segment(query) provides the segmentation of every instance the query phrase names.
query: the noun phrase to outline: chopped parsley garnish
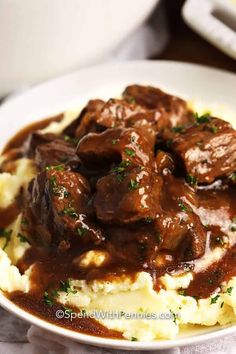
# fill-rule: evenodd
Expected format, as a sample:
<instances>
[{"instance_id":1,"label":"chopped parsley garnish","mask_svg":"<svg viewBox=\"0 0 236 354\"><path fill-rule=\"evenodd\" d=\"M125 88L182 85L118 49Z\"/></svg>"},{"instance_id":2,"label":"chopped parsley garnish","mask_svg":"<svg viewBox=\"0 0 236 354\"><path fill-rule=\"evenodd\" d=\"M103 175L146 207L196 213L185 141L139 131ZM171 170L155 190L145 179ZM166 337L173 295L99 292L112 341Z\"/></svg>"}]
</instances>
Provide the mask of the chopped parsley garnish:
<instances>
[{"instance_id":1,"label":"chopped parsley garnish","mask_svg":"<svg viewBox=\"0 0 236 354\"><path fill-rule=\"evenodd\" d=\"M115 145L118 141L118 139L112 139L112 145Z\"/></svg>"},{"instance_id":2,"label":"chopped parsley garnish","mask_svg":"<svg viewBox=\"0 0 236 354\"><path fill-rule=\"evenodd\" d=\"M17 236L18 239L19 237L20 242L25 243L31 244L29 240L28 241L27 237L20 233L18 233Z\"/></svg>"},{"instance_id":3,"label":"chopped parsley garnish","mask_svg":"<svg viewBox=\"0 0 236 354\"><path fill-rule=\"evenodd\" d=\"M78 234L78 235L82 237L87 231L87 229L82 227L78 227L80 228L76 228L78 229L76 230Z\"/></svg>"},{"instance_id":4,"label":"chopped parsley garnish","mask_svg":"<svg viewBox=\"0 0 236 354\"><path fill-rule=\"evenodd\" d=\"M49 292L45 292L44 295L43 299L44 303L51 307L52 307L54 303L54 299L47 293Z\"/></svg>"},{"instance_id":5,"label":"chopped parsley garnish","mask_svg":"<svg viewBox=\"0 0 236 354\"><path fill-rule=\"evenodd\" d=\"M63 186L55 186L57 187L53 187L53 193L54 195L66 198L68 198L68 197L70 194L68 190Z\"/></svg>"},{"instance_id":6,"label":"chopped parsley garnish","mask_svg":"<svg viewBox=\"0 0 236 354\"><path fill-rule=\"evenodd\" d=\"M24 219L22 219L21 222L22 225L28 225L29 224L28 220Z\"/></svg>"},{"instance_id":7,"label":"chopped parsley garnish","mask_svg":"<svg viewBox=\"0 0 236 354\"><path fill-rule=\"evenodd\" d=\"M211 300L210 304L216 304L217 300L219 299L220 295L216 295L216 296L211 298Z\"/></svg>"},{"instance_id":8,"label":"chopped parsley garnish","mask_svg":"<svg viewBox=\"0 0 236 354\"><path fill-rule=\"evenodd\" d=\"M8 242L9 244L11 238L12 230L8 230L3 228L0 228L0 238L5 238L5 242L3 246L3 250L5 250L8 245Z\"/></svg>"},{"instance_id":9,"label":"chopped parsley garnish","mask_svg":"<svg viewBox=\"0 0 236 354\"><path fill-rule=\"evenodd\" d=\"M51 176L50 179L50 185L53 187L57 187L57 183L56 176Z\"/></svg>"},{"instance_id":10,"label":"chopped parsley garnish","mask_svg":"<svg viewBox=\"0 0 236 354\"><path fill-rule=\"evenodd\" d=\"M178 205L181 209L183 211L188 211L188 207L184 204L182 200L181 199L178 203Z\"/></svg>"},{"instance_id":11,"label":"chopped parsley garnish","mask_svg":"<svg viewBox=\"0 0 236 354\"><path fill-rule=\"evenodd\" d=\"M46 171L54 170L59 171L64 171L65 167L64 165L59 165L55 166L46 166Z\"/></svg>"},{"instance_id":12,"label":"chopped parsley garnish","mask_svg":"<svg viewBox=\"0 0 236 354\"><path fill-rule=\"evenodd\" d=\"M135 337L131 337L131 341L137 341L139 340Z\"/></svg>"},{"instance_id":13,"label":"chopped parsley garnish","mask_svg":"<svg viewBox=\"0 0 236 354\"><path fill-rule=\"evenodd\" d=\"M208 123L210 122L210 113L206 113L202 115L200 115L197 113L195 113L195 117L196 121L197 124Z\"/></svg>"},{"instance_id":14,"label":"chopped parsley garnish","mask_svg":"<svg viewBox=\"0 0 236 354\"><path fill-rule=\"evenodd\" d=\"M125 176L125 171L126 167L130 166L131 164L132 163L128 160L125 160L123 161L117 166L111 169L111 172L115 174L116 174L116 178L119 183L120 183L124 180Z\"/></svg>"},{"instance_id":15,"label":"chopped parsley garnish","mask_svg":"<svg viewBox=\"0 0 236 354\"><path fill-rule=\"evenodd\" d=\"M133 97L130 97L126 98L126 101L131 104L135 104L136 102L135 98Z\"/></svg>"},{"instance_id":16,"label":"chopped parsley garnish","mask_svg":"<svg viewBox=\"0 0 236 354\"><path fill-rule=\"evenodd\" d=\"M215 134L216 132L217 134L218 129L219 128L214 125L213 124L210 128L210 131Z\"/></svg>"},{"instance_id":17,"label":"chopped parsley garnish","mask_svg":"<svg viewBox=\"0 0 236 354\"><path fill-rule=\"evenodd\" d=\"M129 190L135 190L139 188L139 182L136 180L131 179L129 183Z\"/></svg>"},{"instance_id":18,"label":"chopped parsley garnish","mask_svg":"<svg viewBox=\"0 0 236 354\"><path fill-rule=\"evenodd\" d=\"M127 156L134 157L135 155L135 151L131 149L127 148L125 148L125 152Z\"/></svg>"},{"instance_id":19,"label":"chopped parsley garnish","mask_svg":"<svg viewBox=\"0 0 236 354\"><path fill-rule=\"evenodd\" d=\"M76 137L71 137L67 135L64 136L64 141L72 143L76 145L77 145L80 140L80 138Z\"/></svg>"},{"instance_id":20,"label":"chopped parsley garnish","mask_svg":"<svg viewBox=\"0 0 236 354\"><path fill-rule=\"evenodd\" d=\"M185 126L175 126L177 127L173 127L172 130L174 133L179 133L183 131L184 127Z\"/></svg>"},{"instance_id":21,"label":"chopped parsley garnish","mask_svg":"<svg viewBox=\"0 0 236 354\"><path fill-rule=\"evenodd\" d=\"M220 306L220 308L223 308L224 304L224 302L222 302Z\"/></svg>"},{"instance_id":22,"label":"chopped parsley garnish","mask_svg":"<svg viewBox=\"0 0 236 354\"><path fill-rule=\"evenodd\" d=\"M226 293L231 296L233 288L234 287L230 287L228 288L227 288L225 293Z\"/></svg>"},{"instance_id":23,"label":"chopped parsley garnish","mask_svg":"<svg viewBox=\"0 0 236 354\"><path fill-rule=\"evenodd\" d=\"M170 312L171 313L173 318L173 321L176 325L177 316L171 309Z\"/></svg>"},{"instance_id":24,"label":"chopped parsley garnish","mask_svg":"<svg viewBox=\"0 0 236 354\"><path fill-rule=\"evenodd\" d=\"M67 314L71 315L71 314L75 312L71 309L63 306L63 308Z\"/></svg>"},{"instance_id":25,"label":"chopped parsley garnish","mask_svg":"<svg viewBox=\"0 0 236 354\"><path fill-rule=\"evenodd\" d=\"M77 219L79 216L75 209L76 208L70 207L68 207L64 209L61 212L61 214L72 217L73 218Z\"/></svg>"},{"instance_id":26,"label":"chopped parsley garnish","mask_svg":"<svg viewBox=\"0 0 236 354\"><path fill-rule=\"evenodd\" d=\"M70 280L68 279L64 281L60 281L60 286L59 290L62 291L66 292L67 294L71 293L75 294L77 291L72 289Z\"/></svg>"},{"instance_id":27,"label":"chopped parsley garnish","mask_svg":"<svg viewBox=\"0 0 236 354\"><path fill-rule=\"evenodd\" d=\"M196 185L197 183L197 178L195 176L188 174L186 177L186 181L191 185Z\"/></svg>"},{"instance_id":28,"label":"chopped parsley garnish","mask_svg":"<svg viewBox=\"0 0 236 354\"><path fill-rule=\"evenodd\" d=\"M186 296L186 290L182 289L181 289L178 291L179 295Z\"/></svg>"},{"instance_id":29,"label":"chopped parsley garnish","mask_svg":"<svg viewBox=\"0 0 236 354\"><path fill-rule=\"evenodd\" d=\"M235 181L236 181L236 173L232 173L229 177L230 180Z\"/></svg>"}]
</instances>

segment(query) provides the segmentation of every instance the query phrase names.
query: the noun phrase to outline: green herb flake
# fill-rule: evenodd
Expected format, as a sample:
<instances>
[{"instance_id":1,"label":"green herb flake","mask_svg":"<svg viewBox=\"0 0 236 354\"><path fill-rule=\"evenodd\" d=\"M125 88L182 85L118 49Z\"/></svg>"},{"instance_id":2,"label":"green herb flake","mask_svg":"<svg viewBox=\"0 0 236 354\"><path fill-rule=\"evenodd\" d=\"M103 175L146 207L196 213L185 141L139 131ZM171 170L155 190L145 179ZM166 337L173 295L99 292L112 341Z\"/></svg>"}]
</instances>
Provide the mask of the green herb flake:
<instances>
[{"instance_id":1,"label":"green herb flake","mask_svg":"<svg viewBox=\"0 0 236 354\"><path fill-rule=\"evenodd\" d=\"M22 219L21 222L22 225L28 225L29 224L28 220L24 219Z\"/></svg>"},{"instance_id":2,"label":"green herb flake","mask_svg":"<svg viewBox=\"0 0 236 354\"><path fill-rule=\"evenodd\" d=\"M130 97L126 98L126 101L131 104L135 104L136 102L135 98L133 97Z\"/></svg>"},{"instance_id":3,"label":"green herb flake","mask_svg":"<svg viewBox=\"0 0 236 354\"><path fill-rule=\"evenodd\" d=\"M214 125L213 124L210 128L210 131L214 134L216 134L218 132L218 128Z\"/></svg>"},{"instance_id":4,"label":"green herb flake","mask_svg":"<svg viewBox=\"0 0 236 354\"><path fill-rule=\"evenodd\" d=\"M79 216L75 209L76 208L70 207L68 207L64 209L61 212L62 216L63 215L69 216L75 219L78 219Z\"/></svg>"},{"instance_id":5,"label":"green herb flake","mask_svg":"<svg viewBox=\"0 0 236 354\"><path fill-rule=\"evenodd\" d=\"M218 300L220 296L221 295L216 295L216 296L211 298L211 300L210 304L216 304L216 303Z\"/></svg>"},{"instance_id":6,"label":"green herb flake","mask_svg":"<svg viewBox=\"0 0 236 354\"><path fill-rule=\"evenodd\" d=\"M17 236L18 239L19 237L20 242L25 243L31 244L29 240L28 241L27 237L20 233L18 233Z\"/></svg>"},{"instance_id":7,"label":"green herb flake","mask_svg":"<svg viewBox=\"0 0 236 354\"><path fill-rule=\"evenodd\" d=\"M186 296L186 290L184 289L180 289L178 292L178 294L182 296Z\"/></svg>"},{"instance_id":8,"label":"green herb flake","mask_svg":"<svg viewBox=\"0 0 236 354\"><path fill-rule=\"evenodd\" d=\"M82 227L78 227L80 228L76 228L78 229L76 230L78 235L82 237L83 235L84 237L84 235L87 231L87 229Z\"/></svg>"},{"instance_id":9,"label":"green herb flake","mask_svg":"<svg viewBox=\"0 0 236 354\"><path fill-rule=\"evenodd\" d=\"M233 289L233 287L230 287L226 289L226 293L231 296Z\"/></svg>"},{"instance_id":10,"label":"green herb flake","mask_svg":"<svg viewBox=\"0 0 236 354\"><path fill-rule=\"evenodd\" d=\"M177 316L171 309L170 312L172 314L173 318L173 322L176 324L177 324L176 319L177 321Z\"/></svg>"},{"instance_id":11,"label":"green herb flake","mask_svg":"<svg viewBox=\"0 0 236 354\"><path fill-rule=\"evenodd\" d=\"M54 170L59 171L64 171L65 167L64 165L59 165L55 166L46 166L46 171Z\"/></svg>"},{"instance_id":12,"label":"green herb flake","mask_svg":"<svg viewBox=\"0 0 236 354\"><path fill-rule=\"evenodd\" d=\"M43 299L44 303L51 307L53 306L54 302L53 298L51 297L50 296L47 291L46 293L45 291Z\"/></svg>"},{"instance_id":13,"label":"green herb flake","mask_svg":"<svg viewBox=\"0 0 236 354\"><path fill-rule=\"evenodd\" d=\"M131 341L137 341L139 340L135 337L131 337Z\"/></svg>"},{"instance_id":14,"label":"green herb flake","mask_svg":"<svg viewBox=\"0 0 236 354\"><path fill-rule=\"evenodd\" d=\"M198 125L204 123L209 123L210 121L210 113L206 113L202 115L197 114L199 113L194 113L196 114L194 115L196 120L196 122Z\"/></svg>"},{"instance_id":15,"label":"green herb flake","mask_svg":"<svg viewBox=\"0 0 236 354\"><path fill-rule=\"evenodd\" d=\"M68 293L66 294L73 293L73 294L77 293L77 291L72 289L70 280L68 279L64 281L60 281L60 288L59 290Z\"/></svg>"},{"instance_id":16,"label":"green herb flake","mask_svg":"<svg viewBox=\"0 0 236 354\"><path fill-rule=\"evenodd\" d=\"M112 145L115 145L118 141L118 139L112 139Z\"/></svg>"},{"instance_id":17,"label":"green herb flake","mask_svg":"<svg viewBox=\"0 0 236 354\"><path fill-rule=\"evenodd\" d=\"M220 306L220 308L223 308L224 304L224 302L222 302Z\"/></svg>"},{"instance_id":18,"label":"green herb flake","mask_svg":"<svg viewBox=\"0 0 236 354\"><path fill-rule=\"evenodd\" d=\"M135 190L139 188L139 182L136 180L131 179L129 183L129 190Z\"/></svg>"},{"instance_id":19,"label":"green herb flake","mask_svg":"<svg viewBox=\"0 0 236 354\"><path fill-rule=\"evenodd\" d=\"M181 209L181 210L185 212L186 211L188 211L188 207L184 204L182 200L181 199L178 203L178 205Z\"/></svg>"},{"instance_id":20,"label":"green herb flake","mask_svg":"<svg viewBox=\"0 0 236 354\"><path fill-rule=\"evenodd\" d=\"M127 148L125 148L125 152L127 156L134 157L135 155L135 151L131 149Z\"/></svg>"},{"instance_id":21,"label":"green herb flake","mask_svg":"<svg viewBox=\"0 0 236 354\"><path fill-rule=\"evenodd\" d=\"M232 173L229 177L230 180L235 181L236 181L236 173Z\"/></svg>"},{"instance_id":22,"label":"green herb flake","mask_svg":"<svg viewBox=\"0 0 236 354\"><path fill-rule=\"evenodd\" d=\"M50 180L50 185L53 187L57 187L57 183L56 176L51 176L49 182Z\"/></svg>"},{"instance_id":23,"label":"green herb flake","mask_svg":"<svg viewBox=\"0 0 236 354\"><path fill-rule=\"evenodd\" d=\"M175 126L177 127L173 127L172 130L174 133L181 133L183 131L184 127L182 126Z\"/></svg>"},{"instance_id":24,"label":"green herb flake","mask_svg":"<svg viewBox=\"0 0 236 354\"><path fill-rule=\"evenodd\" d=\"M5 242L3 246L3 250L5 250L7 247L9 243L11 238L12 230L8 230L3 228L0 228L0 238L5 238Z\"/></svg>"},{"instance_id":25,"label":"green herb flake","mask_svg":"<svg viewBox=\"0 0 236 354\"><path fill-rule=\"evenodd\" d=\"M194 186L197 185L198 181L197 183L197 178L194 176L189 174L186 176L186 180L190 185Z\"/></svg>"}]
</instances>

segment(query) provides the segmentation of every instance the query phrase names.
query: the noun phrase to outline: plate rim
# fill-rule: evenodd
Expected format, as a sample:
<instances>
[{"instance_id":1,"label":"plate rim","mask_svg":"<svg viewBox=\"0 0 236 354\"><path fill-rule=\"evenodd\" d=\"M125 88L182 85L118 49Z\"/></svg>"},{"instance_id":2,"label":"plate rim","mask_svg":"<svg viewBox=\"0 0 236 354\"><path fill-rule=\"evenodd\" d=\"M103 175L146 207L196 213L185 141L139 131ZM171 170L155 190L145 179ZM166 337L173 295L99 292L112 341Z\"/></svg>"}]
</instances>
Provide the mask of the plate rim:
<instances>
[{"instance_id":1,"label":"plate rim","mask_svg":"<svg viewBox=\"0 0 236 354\"><path fill-rule=\"evenodd\" d=\"M148 350L169 349L175 347L179 347L188 346L205 342L205 341L218 338L229 334L236 333L236 323L226 327L224 326L220 327L215 330L205 333L187 337L167 340L159 340L146 342L142 341L138 342L134 342L126 340L120 340L94 336L67 329L49 322L34 315L22 309L7 298L4 294L0 294L0 306L24 320L43 329L63 337L65 337L84 344L92 345L107 348L135 350ZM119 66L160 65L166 65L182 67L187 66L194 69L198 68L203 70L225 74L231 79L236 80L236 75L231 71L214 68L199 64L178 61L166 60L135 60L133 61L127 61L107 63L89 66L77 70L42 82L32 86L28 89L4 101L0 106L0 115L2 109L15 104L29 93L35 93L37 96L37 91L45 88L48 84L55 85L64 80L73 80L73 76L78 75L82 72L87 72L92 70L96 71L100 69L103 69L108 66L119 67Z\"/></svg>"}]
</instances>

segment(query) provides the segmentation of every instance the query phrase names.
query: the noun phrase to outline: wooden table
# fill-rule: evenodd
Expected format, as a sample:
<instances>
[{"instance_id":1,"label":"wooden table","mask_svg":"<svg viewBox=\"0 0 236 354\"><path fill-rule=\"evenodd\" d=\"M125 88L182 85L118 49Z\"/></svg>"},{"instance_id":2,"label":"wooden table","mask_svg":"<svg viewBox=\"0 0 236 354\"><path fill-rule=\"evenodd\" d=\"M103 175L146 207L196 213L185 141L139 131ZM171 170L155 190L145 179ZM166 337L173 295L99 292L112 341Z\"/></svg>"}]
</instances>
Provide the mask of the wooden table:
<instances>
[{"instance_id":1,"label":"wooden table","mask_svg":"<svg viewBox=\"0 0 236 354\"><path fill-rule=\"evenodd\" d=\"M181 9L185 1L183 0L162 0L164 3L170 35L170 39L167 46L162 54L158 56L155 56L151 59L160 59L182 61L207 65L213 67L224 69L236 73L236 60L232 59L207 42L201 37L190 29L184 22L181 16Z\"/></svg>"}]
</instances>

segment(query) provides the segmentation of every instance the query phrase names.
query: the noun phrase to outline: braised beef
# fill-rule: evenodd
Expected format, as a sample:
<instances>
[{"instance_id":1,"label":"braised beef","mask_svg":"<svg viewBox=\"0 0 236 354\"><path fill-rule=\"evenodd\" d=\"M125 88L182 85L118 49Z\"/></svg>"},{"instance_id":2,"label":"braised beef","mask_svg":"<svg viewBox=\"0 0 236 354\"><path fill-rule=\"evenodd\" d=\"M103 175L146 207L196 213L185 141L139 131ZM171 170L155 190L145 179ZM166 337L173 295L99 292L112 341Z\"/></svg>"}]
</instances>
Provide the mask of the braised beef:
<instances>
[{"instance_id":1,"label":"braised beef","mask_svg":"<svg viewBox=\"0 0 236 354\"><path fill-rule=\"evenodd\" d=\"M92 242L96 244L100 243L104 238L101 229L89 220L92 215L90 210L89 203L91 197L89 184L84 177L77 173L72 172L56 167L40 173L34 180L30 183L25 202L26 209L25 216L27 222L25 227L28 235L34 244L42 244L49 247L56 247L60 251L64 251L75 245L82 245L88 242Z\"/></svg>"},{"instance_id":2,"label":"braised beef","mask_svg":"<svg viewBox=\"0 0 236 354\"><path fill-rule=\"evenodd\" d=\"M37 166L38 166L42 169L44 169L48 166L54 166L62 164L71 163L69 162L79 164L79 161L77 156L75 153L75 146L61 139L56 139L46 144L42 144L37 147L35 153L35 159Z\"/></svg>"},{"instance_id":3,"label":"braised beef","mask_svg":"<svg viewBox=\"0 0 236 354\"><path fill-rule=\"evenodd\" d=\"M83 164L89 168L95 169L108 164L129 160L132 165L150 166L151 167L153 163L153 151L147 139L134 129L130 128L124 129L118 128L116 129L109 129L100 134L91 133L84 137L79 144L77 149L77 153Z\"/></svg>"},{"instance_id":4,"label":"braised beef","mask_svg":"<svg viewBox=\"0 0 236 354\"><path fill-rule=\"evenodd\" d=\"M78 139L82 137L90 132L96 132L101 130L96 122L96 112L100 111L103 106L105 102L101 100L97 99L95 100L90 100L87 105L82 111L78 118L73 121L63 132L66 135L72 137L77 137Z\"/></svg>"},{"instance_id":5,"label":"braised beef","mask_svg":"<svg viewBox=\"0 0 236 354\"><path fill-rule=\"evenodd\" d=\"M171 144L171 148L183 161L187 174L193 179L200 183L210 183L219 178L229 176L236 170L236 131L232 128L230 124L220 119L206 116L201 119L198 119L197 123L180 133L177 133Z\"/></svg>"},{"instance_id":6,"label":"braised beef","mask_svg":"<svg viewBox=\"0 0 236 354\"><path fill-rule=\"evenodd\" d=\"M189 124L193 120L193 116L189 109L188 109L186 101L178 97L168 94L157 88L149 86L131 85L126 88L123 94L124 99L142 106L149 110L156 112L159 116L159 129L163 129L169 127L176 127L176 126Z\"/></svg>"},{"instance_id":7,"label":"braised beef","mask_svg":"<svg viewBox=\"0 0 236 354\"><path fill-rule=\"evenodd\" d=\"M9 210L1 210L4 219L2 227L8 227L18 213L22 212L21 238L29 241L31 246L19 263L19 269L23 272L32 264L38 263L32 269L32 279L38 298L45 291L58 289L58 283L69 278L89 280L96 279L111 279L115 276L125 275L135 279L137 272L144 270L152 275L155 291L163 286L159 278L166 273L177 274L192 270L194 277L189 294L199 296L197 287L201 284L200 293L201 298L214 292L226 278L230 271L235 276L235 252L232 248L235 239L236 191L236 133L228 122L207 115L197 116L188 107L185 101L153 87L133 85L126 88L121 99L99 100L90 101L79 116L60 135L38 133L39 125L24 131L24 136L17 135L16 141L12 140L9 147L18 149L9 151L1 169L14 174L14 160L22 156L31 158L36 162L39 173L31 182L26 193L21 193L17 207L13 204ZM202 263L198 258L206 257L215 247L223 249L227 266L224 273L208 288L207 283L211 268L197 274L197 270ZM92 261L88 267L81 267L79 262L87 251L102 251L108 258L96 268ZM220 274L221 263L215 262L212 269ZM39 286L38 278L47 279ZM28 141L23 143L28 135Z\"/></svg>"},{"instance_id":8,"label":"braised beef","mask_svg":"<svg viewBox=\"0 0 236 354\"><path fill-rule=\"evenodd\" d=\"M97 218L105 223L110 223L123 224L132 223L142 219L154 219L160 207L160 196L163 182L161 177L157 175L147 168L141 167L132 168L129 166L123 169L122 165L113 169L114 172L100 179L97 183L97 192L95 195L94 203L96 211Z\"/></svg>"},{"instance_id":9,"label":"braised beef","mask_svg":"<svg viewBox=\"0 0 236 354\"><path fill-rule=\"evenodd\" d=\"M166 176L161 201L162 211L159 216L155 221L156 230L160 233L162 240L161 248L173 251L178 250L177 254L179 259L190 260L198 258L204 254L206 245L206 239L207 233L198 216L193 211L194 207L198 208L198 198L195 190L182 180L177 179L170 175Z\"/></svg>"}]
</instances>

